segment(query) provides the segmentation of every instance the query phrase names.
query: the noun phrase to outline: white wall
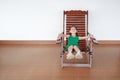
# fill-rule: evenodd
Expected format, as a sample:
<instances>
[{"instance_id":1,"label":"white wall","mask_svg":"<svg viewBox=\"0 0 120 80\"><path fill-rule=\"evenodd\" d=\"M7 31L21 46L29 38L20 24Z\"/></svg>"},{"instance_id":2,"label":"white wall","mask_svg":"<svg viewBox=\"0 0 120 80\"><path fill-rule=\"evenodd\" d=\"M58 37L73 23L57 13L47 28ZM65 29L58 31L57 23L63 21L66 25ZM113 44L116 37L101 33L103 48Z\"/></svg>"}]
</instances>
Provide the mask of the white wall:
<instances>
[{"instance_id":1,"label":"white wall","mask_svg":"<svg viewBox=\"0 0 120 80\"><path fill-rule=\"evenodd\" d=\"M89 32L93 34L98 40L120 40L120 16L119 17L120 11L120 0L0 0L0 40L56 40L58 33L62 32L63 22L63 10L88 10L89 12Z\"/></svg>"}]
</instances>

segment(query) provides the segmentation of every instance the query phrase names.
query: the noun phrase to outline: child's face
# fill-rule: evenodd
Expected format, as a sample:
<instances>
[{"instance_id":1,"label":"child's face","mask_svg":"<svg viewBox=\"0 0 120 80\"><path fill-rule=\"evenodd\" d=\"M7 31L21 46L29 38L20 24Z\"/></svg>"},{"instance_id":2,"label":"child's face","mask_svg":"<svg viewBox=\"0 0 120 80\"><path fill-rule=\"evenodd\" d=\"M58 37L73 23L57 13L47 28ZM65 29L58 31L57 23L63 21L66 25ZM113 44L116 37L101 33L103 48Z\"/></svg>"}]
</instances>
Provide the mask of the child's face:
<instances>
[{"instance_id":1,"label":"child's face","mask_svg":"<svg viewBox=\"0 0 120 80\"><path fill-rule=\"evenodd\" d=\"M70 32L71 33L73 34L78 32L77 31L75 27L71 27Z\"/></svg>"}]
</instances>

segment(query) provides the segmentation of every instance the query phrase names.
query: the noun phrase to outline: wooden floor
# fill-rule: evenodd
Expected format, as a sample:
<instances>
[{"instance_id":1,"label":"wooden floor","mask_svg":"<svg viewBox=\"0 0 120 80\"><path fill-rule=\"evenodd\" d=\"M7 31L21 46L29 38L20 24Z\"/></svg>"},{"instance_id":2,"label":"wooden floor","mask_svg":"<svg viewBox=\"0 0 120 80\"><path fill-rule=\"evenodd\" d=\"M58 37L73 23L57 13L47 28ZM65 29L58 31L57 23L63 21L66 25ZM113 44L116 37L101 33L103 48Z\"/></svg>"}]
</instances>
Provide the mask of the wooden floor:
<instances>
[{"instance_id":1,"label":"wooden floor","mask_svg":"<svg viewBox=\"0 0 120 80\"><path fill-rule=\"evenodd\" d=\"M93 56L93 64L91 69L89 68L83 68L73 67L61 68L60 64L60 46L58 45L0 45L0 80L120 80L120 45L94 45L93 48L94 55Z\"/></svg>"}]
</instances>

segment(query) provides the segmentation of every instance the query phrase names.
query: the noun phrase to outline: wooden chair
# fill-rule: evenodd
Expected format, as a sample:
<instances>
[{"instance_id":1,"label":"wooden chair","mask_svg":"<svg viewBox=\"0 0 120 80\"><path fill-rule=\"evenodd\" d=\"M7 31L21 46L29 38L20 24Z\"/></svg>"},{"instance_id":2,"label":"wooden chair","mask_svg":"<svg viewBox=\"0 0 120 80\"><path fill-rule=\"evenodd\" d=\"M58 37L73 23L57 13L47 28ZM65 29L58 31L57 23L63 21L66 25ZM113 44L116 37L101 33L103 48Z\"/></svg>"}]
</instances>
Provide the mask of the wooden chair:
<instances>
[{"instance_id":1,"label":"wooden chair","mask_svg":"<svg viewBox=\"0 0 120 80\"><path fill-rule=\"evenodd\" d=\"M83 59L77 59L67 60L66 58L66 54L67 52L65 51L65 47L67 43L67 39L66 38L62 38L61 41L61 55L60 53L61 57L61 67L66 67L70 66L75 67L91 67L92 63L92 55L93 57L92 52L92 44L91 40L85 39L87 40L81 40L79 41L80 49L83 54ZM88 34L88 11L75 10L71 10L69 11L64 11L63 14L63 34L69 34L69 31L72 26L75 26L76 27L78 32L78 36L87 36Z\"/></svg>"}]
</instances>

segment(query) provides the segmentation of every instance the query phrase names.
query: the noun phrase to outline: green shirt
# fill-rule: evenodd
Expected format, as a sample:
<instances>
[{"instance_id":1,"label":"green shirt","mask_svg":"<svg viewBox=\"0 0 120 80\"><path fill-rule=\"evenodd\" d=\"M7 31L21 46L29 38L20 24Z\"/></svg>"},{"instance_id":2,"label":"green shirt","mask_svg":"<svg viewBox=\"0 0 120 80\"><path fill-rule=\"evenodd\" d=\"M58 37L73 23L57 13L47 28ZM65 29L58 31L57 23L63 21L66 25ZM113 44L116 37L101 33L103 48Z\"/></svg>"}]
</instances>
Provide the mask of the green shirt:
<instances>
[{"instance_id":1,"label":"green shirt","mask_svg":"<svg viewBox=\"0 0 120 80\"><path fill-rule=\"evenodd\" d=\"M70 35L68 38L68 43L66 47L66 50L68 50L69 46L77 46L79 49L79 42L78 44L79 40L79 37L78 36L74 36Z\"/></svg>"}]
</instances>

